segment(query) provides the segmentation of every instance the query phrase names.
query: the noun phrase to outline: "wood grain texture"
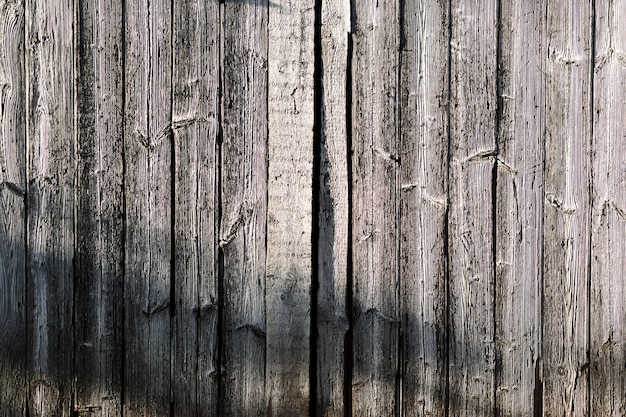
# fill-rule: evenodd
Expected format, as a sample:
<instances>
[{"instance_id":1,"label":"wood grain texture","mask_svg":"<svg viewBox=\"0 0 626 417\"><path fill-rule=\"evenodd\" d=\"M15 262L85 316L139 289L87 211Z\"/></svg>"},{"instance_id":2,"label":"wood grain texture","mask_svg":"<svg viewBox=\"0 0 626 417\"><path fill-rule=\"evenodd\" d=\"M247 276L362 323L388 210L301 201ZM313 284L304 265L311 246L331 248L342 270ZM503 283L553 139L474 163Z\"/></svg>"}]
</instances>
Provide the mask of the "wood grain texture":
<instances>
[{"instance_id":1,"label":"wood grain texture","mask_svg":"<svg viewBox=\"0 0 626 417\"><path fill-rule=\"evenodd\" d=\"M268 71L268 185L266 313L267 333L266 377L268 416L307 415L310 401L309 377L310 365L311 294L312 272L311 256L313 157L313 132L314 10L308 1L301 0L282 0L269 8Z\"/></svg>"},{"instance_id":2,"label":"wood grain texture","mask_svg":"<svg viewBox=\"0 0 626 417\"><path fill-rule=\"evenodd\" d=\"M175 257L175 315L172 321L172 389L173 414L177 416L212 416L218 413L218 341L217 337L218 311L217 240L217 177L219 120L220 20L218 1L193 1L174 2L173 39L173 108L172 121L175 165L174 190L175 223L174 227Z\"/></svg>"},{"instance_id":3,"label":"wood grain texture","mask_svg":"<svg viewBox=\"0 0 626 417\"><path fill-rule=\"evenodd\" d=\"M74 38L75 3L69 0L40 2L28 0L25 5L27 54L26 65L28 92L27 103L27 176L28 180L27 199L28 208L27 219L28 332L29 344L28 348L29 385L28 406L30 416L51 416L68 417L72 414L73 368L74 357L73 346L74 242L75 160L75 108L76 104Z\"/></svg>"},{"instance_id":4,"label":"wood grain texture","mask_svg":"<svg viewBox=\"0 0 626 417\"><path fill-rule=\"evenodd\" d=\"M588 415L588 341L589 237L590 189L590 100L592 8L590 0L575 4L565 1L548 3L546 21L547 49L544 53L546 80L545 101L546 105L544 222L543 281L544 304L543 313L543 339L544 415L584 416Z\"/></svg>"},{"instance_id":5,"label":"wood grain texture","mask_svg":"<svg viewBox=\"0 0 626 417\"><path fill-rule=\"evenodd\" d=\"M317 414L326 417L344 417L346 335L349 327L347 305L349 226L349 204L347 108L347 104L348 38L350 34L350 1L324 0L321 5L321 46L321 67L318 75L321 79L320 106L320 174L314 181L319 181L318 254L317 263L318 267L317 318L317 392Z\"/></svg>"},{"instance_id":6,"label":"wood grain texture","mask_svg":"<svg viewBox=\"0 0 626 417\"><path fill-rule=\"evenodd\" d=\"M402 406L405 416L420 415L445 416L447 390L446 357L446 277L447 273L446 226L448 202L447 187L448 155L448 125L449 11L447 2L406 2L402 11L404 42L401 53L401 183L400 266L402 286L402 330L403 334L402 385Z\"/></svg>"},{"instance_id":7,"label":"wood grain texture","mask_svg":"<svg viewBox=\"0 0 626 417\"><path fill-rule=\"evenodd\" d=\"M366 2L354 4L352 71L352 194L353 306L354 328L353 342L352 413L361 416L393 416L397 407L396 388L398 365L400 313L398 257L399 195L399 152L398 123L399 31L388 29L399 25L399 1L383 2Z\"/></svg>"},{"instance_id":8,"label":"wood grain texture","mask_svg":"<svg viewBox=\"0 0 626 417\"><path fill-rule=\"evenodd\" d=\"M0 335L0 417L24 416L26 411L26 365L24 353L27 347L26 332L25 219L26 212L25 201L26 179L26 142L25 93L26 83L24 61L24 1L1 0L0 5Z\"/></svg>"},{"instance_id":9,"label":"wood grain texture","mask_svg":"<svg viewBox=\"0 0 626 417\"><path fill-rule=\"evenodd\" d=\"M171 63L171 2L167 0L152 1L147 4L138 0L128 0L125 6L125 121L124 132L125 170L126 242L124 302L125 306L125 345L124 416L170 416L170 364L171 226L172 146Z\"/></svg>"},{"instance_id":10,"label":"wood grain texture","mask_svg":"<svg viewBox=\"0 0 626 417\"><path fill-rule=\"evenodd\" d=\"M620 416L626 414L626 373L623 365L626 361L626 306L626 290L624 278L626 274L626 191L624 182L626 178L626 113L624 107L626 100L626 30L623 24L623 18L626 14L626 1L595 1L595 62L593 116L593 137L591 153L593 159L592 200L591 291L590 402L593 415Z\"/></svg>"},{"instance_id":11,"label":"wood grain texture","mask_svg":"<svg viewBox=\"0 0 626 417\"><path fill-rule=\"evenodd\" d=\"M545 51L545 2L528 2L509 0L501 2L501 34L500 93L501 113L499 121L495 213L496 280L495 284L496 374L496 414L503 416L528 416L541 410L541 383L535 372L540 368L541 346L541 289L542 275L541 264L543 221L543 143L545 127L545 114L543 62Z\"/></svg>"},{"instance_id":12,"label":"wood grain texture","mask_svg":"<svg viewBox=\"0 0 626 417\"><path fill-rule=\"evenodd\" d=\"M221 414L229 416L263 416L267 414L266 393L266 304L265 300L266 260L267 170L267 105L268 3L264 0L248 2L225 2L222 7L222 49L223 53L222 84L222 118L223 140L221 148L221 198L220 245L223 266L222 355L222 396Z\"/></svg>"},{"instance_id":13,"label":"wood grain texture","mask_svg":"<svg viewBox=\"0 0 626 417\"><path fill-rule=\"evenodd\" d=\"M123 243L123 119L122 13L121 4L102 1L80 3L76 51L79 55L77 100L78 120L76 192L76 223L75 324L75 376L76 386L74 409L77 416L92 416L113 417L121 414L122 382L122 305L124 248Z\"/></svg>"},{"instance_id":14,"label":"wood grain texture","mask_svg":"<svg viewBox=\"0 0 626 417\"><path fill-rule=\"evenodd\" d=\"M449 229L449 365L450 415L488 415L494 410L494 379L495 357L494 334L494 298L493 179L497 150L495 135L496 129L497 87L497 1L453 1L451 7L451 78L450 155L451 163L449 177L450 206Z\"/></svg>"}]
</instances>

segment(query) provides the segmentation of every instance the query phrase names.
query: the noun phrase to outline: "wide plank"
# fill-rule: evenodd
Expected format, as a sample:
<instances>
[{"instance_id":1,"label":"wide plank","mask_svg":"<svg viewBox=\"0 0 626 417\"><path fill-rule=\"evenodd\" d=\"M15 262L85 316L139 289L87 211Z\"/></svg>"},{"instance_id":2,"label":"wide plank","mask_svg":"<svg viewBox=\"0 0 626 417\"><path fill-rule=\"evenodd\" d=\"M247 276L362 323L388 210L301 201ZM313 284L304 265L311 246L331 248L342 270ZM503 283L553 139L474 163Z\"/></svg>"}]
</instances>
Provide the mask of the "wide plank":
<instances>
[{"instance_id":1,"label":"wide plank","mask_svg":"<svg viewBox=\"0 0 626 417\"><path fill-rule=\"evenodd\" d=\"M24 1L0 0L0 7L0 335L0 417L24 416L26 412L26 326L26 277L25 272L26 240L25 220L26 212L25 198L26 182L26 135L25 98L26 92L24 34Z\"/></svg>"},{"instance_id":2,"label":"wide plank","mask_svg":"<svg viewBox=\"0 0 626 417\"><path fill-rule=\"evenodd\" d=\"M266 300L267 347L266 379L268 416L308 415L310 399L309 375L310 367L311 294L312 274L311 253L313 164L313 124L314 120L313 97L314 45L314 8L306 0L281 0L269 6L268 43L268 181Z\"/></svg>"},{"instance_id":3,"label":"wide plank","mask_svg":"<svg viewBox=\"0 0 626 417\"><path fill-rule=\"evenodd\" d=\"M591 279L590 368L590 400L591 409L595 415L610 416L622 416L626 411L626 372L623 365L626 361L626 284L624 280L626 269L626 190L624 182L626 171L626 33L623 20L626 15L626 0L609 1L595 1L595 53L593 114L592 169L592 210Z\"/></svg>"}]
</instances>

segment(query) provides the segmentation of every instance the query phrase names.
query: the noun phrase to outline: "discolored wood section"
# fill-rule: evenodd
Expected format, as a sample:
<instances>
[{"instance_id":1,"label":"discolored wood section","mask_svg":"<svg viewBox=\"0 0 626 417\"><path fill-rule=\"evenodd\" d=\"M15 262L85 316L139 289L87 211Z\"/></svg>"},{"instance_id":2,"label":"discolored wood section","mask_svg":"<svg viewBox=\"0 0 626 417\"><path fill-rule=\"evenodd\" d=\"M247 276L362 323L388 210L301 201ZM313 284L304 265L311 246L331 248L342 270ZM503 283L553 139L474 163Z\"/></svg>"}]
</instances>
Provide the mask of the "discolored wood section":
<instances>
[{"instance_id":1,"label":"discolored wood section","mask_svg":"<svg viewBox=\"0 0 626 417\"><path fill-rule=\"evenodd\" d=\"M353 321L352 413L356 415L392 416L397 405L396 382L398 375L400 313L398 257L399 181L400 149L397 128L398 123L399 33L387 29L399 27L399 1L354 4L351 64L352 119L352 209Z\"/></svg>"},{"instance_id":2,"label":"discolored wood section","mask_svg":"<svg viewBox=\"0 0 626 417\"><path fill-rule=\"evenodd\" d=\"M494 179L498 148L496 143L497 81L498 6L496 1L461 2L453 1L451 5L451 30L450 47L451 55L449 205L449 338L449 406L452 413L477 416L491 414L494 408L495 349L494 318Z\"/></svg>"},{"instance_id":3,"label":"discolored wood section","mask_svg":"<svg viewBox=\"0 0 626 417\"><path fill-rule=\"evenodd\" d=\"M624 180L626 176L626 117L624 105L626 101L626 31L619 17L626 16L626 1L595 1L595 35L593 123L593 137L591 145L592 166L591 267L590 284L591 288L590 359L590 399L592 413L597 415L616 416L622 415L626 409L626 374L624 370L625 357L626 319L625 315L626 291L624 279L626 275L626 191Z\"/></svg>"},{"instance_id":4,"label":"discolored wood section","mask_svg":"<svg viewBox=\"0 0 626 417\"><path fill-rule=\"evenodd\" d=\"M0 417L24 416L26 411L26 358L24 354L27 348L26 329L26 284L25 265L26 207L25 202L26 180L26 126L25 107L26 92L24 34L24 1L2 0L0 4L0 335Z\"/></svg>"},{"instance_id":5,"label":"discolored wood section","mask_svg":"<svg viewBox=\"0 0 626 417\"><path fill-rule=\"evenodd\" d=\"M545 97L546 115L544 181L543 294L543 357L544 397L543 412L547 415L588 415L588 358L590 230L590 189L591 97L592 45L591 39L592 17L592 2L586 1L574 5L568 2L551 2L547 7L545 65Z\"/></svg>"},{"instance_id":6,"label":"discolored wood section","mask_svg":"<svg viewBox=\"0 0 626 417\"><path fill-rule=\"evenodd\" d=\"M223 415L238 415L261 416L267 414L266 393L266 244L267 189L268 75L268 3L264 0L246 2L225 2L222 7L222 124L223 140L221 148L221 213L219 243L222 258L223 278L222 322L221 389L223 401L220 405Z\"/></svg>"},{"instance_id":7,"label":"discolored wood section","mask_svg":"<svg viewBox=\"0 0 626 417\"><path fill-rule=\"evenodd\" d=\"M348 48L351 26L349 1L324 0L319 11L319 50L318 65L319 89L318 93L319 135L319 177L312 179L318 182L318 218L313 220L318 222L317 253L317 310L315 342L317 346L316 367L316 406L318 415L329 417L344 416L348 408L344 401L347 361L347 334L349 329L347 297L348 293L349 221L348 122L349 112L347 108L348 94Z\"/></svg>"},{"instance_id":8,"label":"discolored wood section","mask_svg":"<svg viewBox=\"0 0 626 417\"><path fill-rule=\"evenodd\" d=\"M541 414L541 307L543 211L543 180L545 116L545 88L544 63L546 34L543 22L546 5L542 2L501 1L500 43L501 53L499 93L500 112L498 122L498 151L495 176L495 273L496 413L503 416L525 416Z\"/></svg>"},{"instance_id":9,"label":"discolored wood section","mask_svg":"<svg viewBox=\"0 0 626 417\"><path fill-rule=\"evenodd\" d=\"M125 194L125 219L127 226L125 234L124 321L125 360L124 367L124 416L169 416L171 383L170 376L170 331L172 238L171 234L172 206L172 95L171 1L162 0L152 1L146 4L138 0L128 0L125 4L125 106L124 110Z\"/></svg>"},{"instance_id":10,"label":"discolored wood section","mask_svg":"<svg viewBox=\"0 0 626 417\"><path fill-rule=\"evenodd\" d=\"M124 242L123 201L123 85L122 26L123 18L121 4L102 1L95 2L79 1L78 7L80 25L77 29L77 50L80 54L77 91L76 192L75 295L75 374L76 388L73 406L77 416L120 416L122 405L122 307Z\"/></svg>"},{"instance_id":11,"label":"discolored wood section","mask_svg":"<svg viewBox=\"0 0 626 417\"><path fill-rule=\"evenodd\" d=\"M174 299L172 325L172 368L171 374L173 414L177 416L214 416L218 410L218 295L217 217L218 213L219 112L220 58L220 9L217 1L174 1L173 20L172 86L173 102L172 116L174 172L173 183L174 207Z\"/></svg>"}]
</instances>

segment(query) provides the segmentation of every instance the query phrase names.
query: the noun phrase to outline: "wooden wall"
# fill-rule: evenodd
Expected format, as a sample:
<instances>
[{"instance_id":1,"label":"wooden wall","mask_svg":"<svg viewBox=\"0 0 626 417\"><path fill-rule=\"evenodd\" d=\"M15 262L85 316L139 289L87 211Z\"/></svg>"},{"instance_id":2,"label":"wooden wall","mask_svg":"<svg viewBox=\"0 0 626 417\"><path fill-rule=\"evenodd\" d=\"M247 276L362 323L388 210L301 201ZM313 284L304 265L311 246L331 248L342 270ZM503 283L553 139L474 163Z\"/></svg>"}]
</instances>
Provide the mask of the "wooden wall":
<instances>
[{"instance_id":1,"label":"wooden wall","mask_svg":"<svg viewBox=\"0 0 626 417\"><path fill-rule=\"evenodd\" d=\"M0 0L0 417L151 416L624 416L626 405L626 0L314 0Z\"/></svg>"}]
</instances>

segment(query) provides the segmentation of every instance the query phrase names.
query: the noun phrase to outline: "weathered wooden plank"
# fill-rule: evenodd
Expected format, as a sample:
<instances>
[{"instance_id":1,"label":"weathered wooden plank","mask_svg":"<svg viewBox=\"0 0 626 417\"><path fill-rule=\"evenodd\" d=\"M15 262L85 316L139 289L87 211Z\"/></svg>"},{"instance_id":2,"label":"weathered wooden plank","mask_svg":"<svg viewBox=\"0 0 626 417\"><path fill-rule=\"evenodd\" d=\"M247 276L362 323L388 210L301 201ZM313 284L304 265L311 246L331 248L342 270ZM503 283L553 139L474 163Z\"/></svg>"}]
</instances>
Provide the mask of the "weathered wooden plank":
<instances>
[{"instance_id":1,"label":"weathered wooden plank","mask_svg":"<svg viewBox=\"0 0 626 417\"><path fill-rule=\"evenodd\" d=\"M317 357L316 406L318 415L329 417L345 416L345 359L346 337L349 325L347 306L349 223L348 140L347 105L348 38L350 34L350 1L323 0L321 4L320 38L321 68L318 68L322 91L316 93L320 99L320 133L319 156L320 160L319 177L313 180L319 182L319 201L317 263L318 267L317 318Z\"/></svg>"},{"instance_id":2,"label":"weathered wooden plank","mask_svg":"<svg viewBox=\"0 0 626 417\"><path fill-rule=\"evenodd\" d=\"M494 304L493 177L497 148L495 139L497 64L497 1L453 1L451 13L451 76L450 153L451 163L449 175L450 204L449 233L449 389L450 415L490 415L494 409L494 374L495 360L494 337Z\"/></svg>"},{"instance_id":3,"label":"weathered wooden plank","mask_svg":"<svg viewBox=\"0 0 626 417\"><path fill-rule=\"evenodd\" d=\"M313 142L314 111L313 106L314 38L314 9L309 2L302 0L281 0L269 7L268 100L268 186L266 316L267 330L266 379L268 416L307 415L310 401L309 376L310 362L310 327L312 266L311 261Z\"/></svg>"},{"instance_id":4,"label":"weathered wooden plank","mask_svg":"<svg viewBox=\"0 0 626 417\"><path fill-rule=\"evenodd\" d=\"M544 80L542 67L545 50L545 2L530 2L507 0L501 3L501 36L500 91L501 115L499 123L495 211L496 284L495 294L496 364L496 414L504 416L528 416L541 411L541 381L537 378L541 353L541 291L542 273L541 266L543 211L543 145L545 125Z\"/></svg>"},{"instance_id":5,"label":"weathered wooden plank","mask_svg":"<svg viewBox=\"0 0 626 417\"><path fill-rule=\"evenodd\" d=\"M74 39L75 4L73 0L40 2L29 0L25 2L26 35L26 67L28 91L27 104L27 178L28 182L27 197L27 256L28 296L27 300L29 389L28 404L29 416L52 416L68 417L72 414L73 364L73 264L75 232L74 227L74 210L75 184L74 180L75 104L76 99L74 61Z\"/></svg>"},{"instance_id":6,"label":"weathered wooden plank","mask_svg":"<svg viewBox=\"0 0 626 417\"><path fill-rule=\"evenodd\" d=\"M76 222L75 339L75 374L76 388L74 405L77 416L117 416L121 414L122 366L122 308L123 274L123 192L122 75L122 4L100 0L96 2L80 2L79 11L77 51L80 55L77 93L78 107L77 169L76 180Z\"/></svg>"},{"instance_id":7,"label":"weathered wooden plank","mask_svg":"<svg viewBox=\"0 0 626 417\"><path fill-rule=\"evenodd\" d=\"M223 259L222 335L223 339L222 372L222 414L228 416L260 416L267 415L265 377L266 335L265 290L267 187L267 106L268 2L263 0L248 2L225 2L222 7L222 51L223 55L222 82L222 118L223 140L221 148L221 204L220 243Z\"/></svg>"},{"instance_id":8,"label":"weathered wooden plank","mask_svg":"<svg viewBox=\"0 0 626 417\"><path fill-rule=\"evenodd\" d=\"M544 278L543 339L544 415L586 416L588 411L587 379L588 371L588 341L589 238L590 122L590 94L592 1L585 1L574 4L568 1L558 1L547 4L547 50L543 53L546 78L545 101L546 105L545 162L544 237L543 266Z\"/></svg>"},{"instance_id":9,"label":"weathered wooden plank","mask_svg":"<svg viewBox=\"0 0 626 417\"><path fill-rule=\"evenodd\" d=\"M447 2L405 2L403 13L401 64L401 187L400 262L402 297L403 358L402 363L402 406L405 416L420 415L444 416L446 411L446 387L447 383L446 364L446 289L447 251L446 246L448 147L448 123L449 11Z\"/></svg>"},{"instance_id":10,"label":"weathered wooden plank","mask_svg":"<svg viewBox=\"0 0 626 417\"><path fill-rule=\"evenodd\" d=\"M353 307L353 335L354 357L352 381L352 407L354 415L375 416L394 415L396 407L396 383L398 375L398 363L400 314L398 257L399 173L399 150L398 126L399 30L388 30L399 26L399 1L384 2L364 2L354 4L352 71L352 183Z\"/></svg>"},{"instance_id":11,"label":"weathered wooden plank","mask_svg":"<svg viewBox=\"0 0 626 417\"><path fill-rule=\"evenodd\" d=\"M124 299L125 305L125 346L124 415L128 417L144 415L159 416L169 415L170 399L170 347L171 203L171 135L171 0L158 0L147 3L137 0L127 0L125 7L125 112L124 145L125 149L126 251Z\"/></svg>"},{"instance_id":12,"label":"weathered wooden plank","mask_svg":"<svg viewBox=\"0 0 626 417\"><path fill-rule=\"evenodd\" d=\"M218 123L219 101L220 37L219 4L217 0L205 1L174 1L173 40L173 105L172 124L174 136L175 178L174 225L175 257L175 315L172 321L172 391L173 413L177 416L216 415L218 408L218 342L217 337L218 309L217 244L216 228Z\"/></svg>"},{"instance_id":13,"label":"weathered wooden plank","mask_svg":"<svg viewBox=\"0 0 626 417\"><path fill-rule=\"evenodd\" d=\"M24 416L26 411L26 320L25 242L26 141L25 94L26 84L24 62L24 1L1 0L0 5L0 335L0 417Z\"/></svg>"},{"instance_id":14,"label":"weathered wooden plank","mask_svg":"<svg viewBox=\"0 0 626 417\"><path fill-rule=\"evenodd\" d=\"M626 31L623 20L626 15L626 0L609 1L595 1L595 69L594 83L592 161L593 159L592 198L591 293L590 399L592 414L606 416L620 416L626 412L626 373L623 365L626 361L626 290L624 278L626 274L626 190L624 183L626 175Z\"/></svg>"}]
</instances>

